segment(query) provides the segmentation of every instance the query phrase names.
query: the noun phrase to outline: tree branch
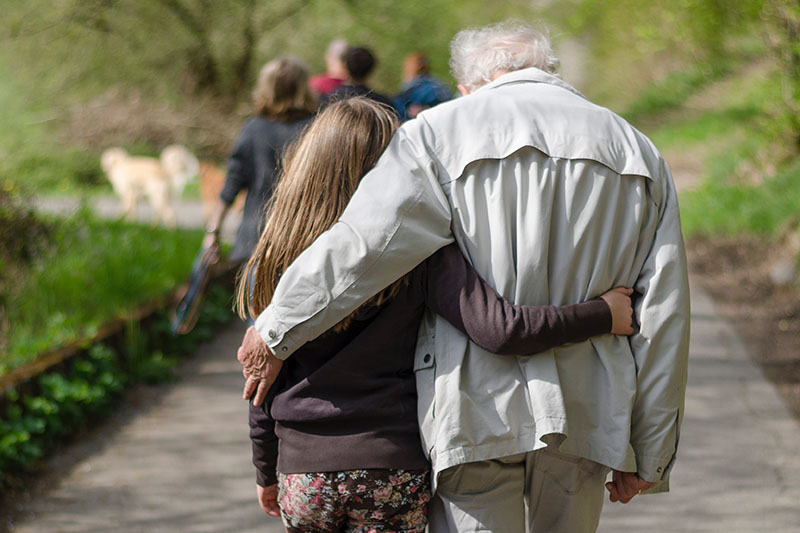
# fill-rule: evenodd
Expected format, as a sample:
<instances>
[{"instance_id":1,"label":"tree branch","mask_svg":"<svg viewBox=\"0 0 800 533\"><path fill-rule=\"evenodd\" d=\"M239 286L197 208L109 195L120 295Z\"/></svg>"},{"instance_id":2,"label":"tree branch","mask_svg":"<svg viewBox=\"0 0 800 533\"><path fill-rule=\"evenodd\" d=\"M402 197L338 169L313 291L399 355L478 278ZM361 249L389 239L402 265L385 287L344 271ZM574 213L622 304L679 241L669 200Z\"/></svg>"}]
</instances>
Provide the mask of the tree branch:
<instances>
[{"instance_id":1,"label":"tree branch","mask_svg":"<svg viewBox=\"0 0 800 533\"><path fill-rule=\"evenodd\" d=\"M205 26L186 5L177 0L157 0L161 5L173 14L178 21L195 38L199 54L195 61L195 67L198 71L200 84L211 87L219 91L220 73L210 44L210 40Z\"/></svg>"}]
</instances>

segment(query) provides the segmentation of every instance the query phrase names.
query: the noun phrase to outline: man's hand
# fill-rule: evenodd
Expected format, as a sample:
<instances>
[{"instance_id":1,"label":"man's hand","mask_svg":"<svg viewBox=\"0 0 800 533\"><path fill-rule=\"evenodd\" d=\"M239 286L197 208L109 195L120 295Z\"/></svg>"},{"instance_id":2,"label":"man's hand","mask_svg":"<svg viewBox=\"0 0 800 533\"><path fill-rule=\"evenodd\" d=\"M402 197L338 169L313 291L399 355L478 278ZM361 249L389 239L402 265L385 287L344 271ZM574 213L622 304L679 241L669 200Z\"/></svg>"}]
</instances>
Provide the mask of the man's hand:
<instances>
[{"instance_id":1,"label":"man's hand","mask_svg":"<svg viewBox=\"0 0 800 533\"><path fill-rule=\"evenodd\" d=\"M267 487L263 487L257 484L257 493L259 504L266 514L276 517L281 517L277 499L278 495L278 491L277 484L274 484Z\"/></svg>"},{"instance_id":2,"label":"man's hand","mask_svg":"<svg viewBox=\"0 0 800 533\"><path fill-rule=\"evenodd\" d=\"M611 502L627 503L635 496L641 492L654 486L656 484L640 478L636 473L613 470L613 480L604 484L609 491L609 498Z\"/></svg>"},{"instance_id":3,"label":"man's hand","mask_svg":"<svg viewBox=\"0 0 800 533\"><path fill-rule=\"evenodd\" d=\"M274 356L269 348L252 325L247 330L241 345L237 353L237 359L243 366L243 374L246 379L243 394L243 399L248 399L255 393L253 404L260 405L264 400L269 388L277 377L283 362Z\"/></svg>"}]
</instances>

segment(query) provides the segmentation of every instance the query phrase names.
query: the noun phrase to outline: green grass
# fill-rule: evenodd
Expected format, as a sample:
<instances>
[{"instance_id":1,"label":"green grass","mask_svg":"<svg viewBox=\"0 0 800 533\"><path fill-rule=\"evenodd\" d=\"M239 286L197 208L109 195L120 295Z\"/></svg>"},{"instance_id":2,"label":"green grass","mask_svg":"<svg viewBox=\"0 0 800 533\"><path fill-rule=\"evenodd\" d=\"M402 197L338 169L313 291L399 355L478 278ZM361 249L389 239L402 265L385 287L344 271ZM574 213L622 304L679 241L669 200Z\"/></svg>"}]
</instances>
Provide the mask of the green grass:
<instances>
[{"instance_id":1,"label":"green grass","mask_svg":"<svg viewBox=\"0 0 800 533\"><path fill-rule=\"evenodd\" d=\"M174 288L187 276L201 240L200 231L176 231L118 221L101 221L83 211L77 217L54 224L53 244L47 256L35 262L9 297L8 320L11 325L6 352L0 360L0 372L24 363L42 351L58 344L93 334L100 325L116 316Z\"/></svg>"},{"instance_id":2,"label":"green grass","mask_svg":"<svg viewBox=\"0 0 800 533\"><path fill-rule=\"evenodd\" d=\"M743 234L773 236L792 217L800 213L800 158L793 156L785 135L787 120L776 105L780 100L780 82L775 73L745 66L721 82L724 90L713 90L690 105L664 109L657 127L648 132L657 147L681 158L690 153L702 159L703 168L699 186L681 193L680 199L683 229L687 237L702 234L706 236Z\"/></svg>"},{"instance_id":3,"label":"green grass","mask_svg":"<svg viewBox=\"0 0 800 533\"><path fill-rule=\"evenodd\" d=\"M634 123L675 108L681 105L691 96L710 84L718 80L730 72L731 64L721 63L713 66L708 65L698 66L685 70L672 73L660 81L641 91L625 109L622 114L626 119Z\"/></svg>"},{"instance_id":4,"label":"green grass","mask_svg":"<svg viewBox=\"0 0 800 533\"><path fill-rule=\"evenodd\" d=\"M792 163L784 167L775 175L766 179L760 185L730 185L716 180L708 180L698 189L686 192L681 199L681 209L683 229L687 237L698 234L711 235L759 234L768 237L775 234L787 220L800 214L800 158L796 158Z\"/></svg>"}]
</instances>

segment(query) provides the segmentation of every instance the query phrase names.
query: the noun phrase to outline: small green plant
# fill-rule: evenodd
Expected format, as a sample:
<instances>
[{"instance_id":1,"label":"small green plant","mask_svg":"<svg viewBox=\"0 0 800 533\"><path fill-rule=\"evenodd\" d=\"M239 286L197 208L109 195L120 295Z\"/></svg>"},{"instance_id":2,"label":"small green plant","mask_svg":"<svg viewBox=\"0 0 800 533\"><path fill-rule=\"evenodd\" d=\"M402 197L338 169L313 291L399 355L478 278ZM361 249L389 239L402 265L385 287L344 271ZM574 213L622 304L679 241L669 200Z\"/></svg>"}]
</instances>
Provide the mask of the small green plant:
<instances>
[{"instance_id":1,"label":"small green plant","mask_svg":"<svg viewBox=\"0 0 800 533\"><path fill-rule=\"evenodd\" d=\"M64 374L52 372L43 375L37 379L37 394L21 395L15 390L6 391L4 399L7 405L4 415L0 420L0 472L4 473L18 469L39 459L66 436L84 426L89 418L107 412L115 398L125 384L125 375L113 353L108 347L99 344L91 347L82 357L75 359Z\"/></svg>"}]
</instances>

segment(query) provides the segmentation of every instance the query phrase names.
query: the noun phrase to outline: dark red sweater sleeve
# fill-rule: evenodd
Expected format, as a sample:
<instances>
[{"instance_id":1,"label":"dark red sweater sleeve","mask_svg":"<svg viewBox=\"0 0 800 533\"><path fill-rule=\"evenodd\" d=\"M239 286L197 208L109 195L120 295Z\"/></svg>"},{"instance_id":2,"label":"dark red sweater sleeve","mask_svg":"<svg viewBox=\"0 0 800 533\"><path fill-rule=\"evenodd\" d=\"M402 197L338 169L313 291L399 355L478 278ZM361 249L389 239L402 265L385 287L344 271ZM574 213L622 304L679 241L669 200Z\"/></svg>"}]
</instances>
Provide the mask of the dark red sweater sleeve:
<instances>
[{"instance_id":1,"label":"dark red sweater sleeve","mask_svg":"<svg viewBox=\"0 0 800 533\"><path fill-rule=\"evenodd\" d=\"M427 260L425 272L425 292L426 304L469 337L472 341L492 353L518 355L538 353L566 343L583 341L592 336L609 333L612 326L611 312L605 301L599 298L583 303L561 306L544 305L538 306L514 305L498 295L492 287L480 277L461 253L457 245L451 244L441 249Z\"/></svg>"}]
</instances>

